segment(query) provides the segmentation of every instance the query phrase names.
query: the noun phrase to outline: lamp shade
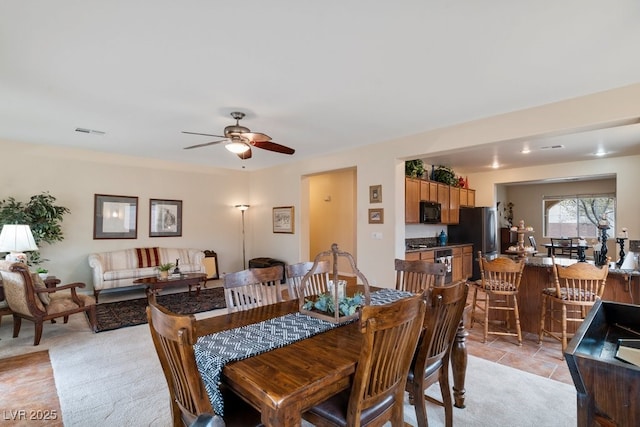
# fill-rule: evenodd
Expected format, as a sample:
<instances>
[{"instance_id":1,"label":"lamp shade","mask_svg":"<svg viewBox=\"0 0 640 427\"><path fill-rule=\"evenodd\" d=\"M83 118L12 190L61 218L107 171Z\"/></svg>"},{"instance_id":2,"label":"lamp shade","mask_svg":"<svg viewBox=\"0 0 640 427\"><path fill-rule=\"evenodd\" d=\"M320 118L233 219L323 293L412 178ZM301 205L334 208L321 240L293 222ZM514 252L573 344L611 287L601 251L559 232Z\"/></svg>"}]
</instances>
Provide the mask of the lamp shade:
<instances>
[{"instance_id":1,"label":"lamp shade","mask_svg":"<svg viewBox=\"0 0 640 427\"><path fill-rule=\"evenodd\" d=\"M16 262L20 261L25 262L26 256L21 252L28 251L33 251L38 249L31 231L29 225L15 224L5 224L0 233L0 252L11 252L6 258L7 260Z\"/></svg>"},{"instance_id":2,"label":"lamp shade","mask_svg":"<svg viewBox=\"0 0 640 427\"><path fill-rule=\"evenodd\" d=\"M250 206L246 204L238 204L240 205L235 205L235 207L242 211L246 211Z\"/></svg>"}]
</instances>

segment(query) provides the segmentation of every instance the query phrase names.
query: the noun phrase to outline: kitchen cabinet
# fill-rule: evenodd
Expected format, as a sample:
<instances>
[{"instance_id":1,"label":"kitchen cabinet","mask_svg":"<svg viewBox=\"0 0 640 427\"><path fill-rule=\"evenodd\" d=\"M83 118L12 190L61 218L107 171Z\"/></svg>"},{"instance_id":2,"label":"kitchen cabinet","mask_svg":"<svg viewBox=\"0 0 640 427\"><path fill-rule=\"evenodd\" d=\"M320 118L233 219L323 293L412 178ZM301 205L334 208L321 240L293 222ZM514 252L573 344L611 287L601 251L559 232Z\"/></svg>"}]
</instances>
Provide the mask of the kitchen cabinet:
<instances>
[{"instance_id":1,"label":"kitchen cabinet","mask_svg":"<svg viewBox=\"0 0 640 427\"><path fill-rule=\"evenodd\" d=\"M420 199L420 185L422 180L405 177L405 223L419 223Z\"/></svg>"},{"instance_id":2,"label":"kitchen cabinet","mask_svg":"<svg viewBox=\"0 0 640 427\"><path fill-rule=\"evenodd\" d=\"M420 223L420 201L430 201L440 203L441 207L441 224L459 224L459 211L460 207L475 207L475 190L455 187L451 187L445 184L416 178L405 177L405 223L410 224L415 224Z\"/></svg>"},{"instance_id":3,"label":"kitchen cabinet","mask_svg":"<svg viewBox=\"0 0 640 427\"><path fill-rule=\"evenodd\" d=\"M474 258L473 249L473 245L469 245L462 248L462 275L464 279L467 279L473 276L473 266Z\"/></svg>"},{"instance_id":4,"label":"kitchen cabinet","mask_svg":"<svg viewBox=\"0 0 640 427\"><path fill-rule=\"evenodd\" d=\"M462 247L454 247L452 250L452 281L454 283L463 279L463 251Z\"/></svg>"},{"instance_id":5,"label":"kitchen cabinet","mask_svg":"<svg viewBox=\"0 0 640 427\"><path fill-rule=\"evenodd\" d=\"M441 224L448 224L449 222L450 207L449 206L449 186L442 184L437 184L437 188L438 194L437 201L441 206Z\"/></svg>"},{"instance_id":6,"label":"kitchen cabinet","mask_svg":"<svg viewBox=\"0 0 640 427\"><path fill-rule=\"evenodd\" d=\"M459 224L459 219L460 197L460 188L454 187L449 187L449 193L450 191L449 200L449 220L447 224Z\"/></svg>"},{"instance_id":7,"label":"kitchen cabinet","mask_svg":"<svg viewBox=\"0 0 640 427\"><path fill-rule=\"evenodd\" d=\"M460 207L475 207L475 190L469 189L462 189L461 187L460 192Z\"/></svg>"},{"instance_id":8,"label":"kitchen cabinet","mask_svg":"<svg viewBox=\"0 0 640 427\"><path fill-rule=\"evenodd\" d=\"M423 201L429 201L430 199L430 195L429 191L430 189L429 185L429 181L421 180L420 181L420 200Z\"/></svg>"},{"instance_id":9,"label":"kitchen cabinet","mask_svg":"<svg viewBox=\"0 0 640 427\"><path fill-rule=\"evenodd\" d=\"M432 263L434 262L434 250L425 250L427 251L410 252L406 252L405 255L405 259L408 260L425 260Z\"/></svg>"}]
</instances>

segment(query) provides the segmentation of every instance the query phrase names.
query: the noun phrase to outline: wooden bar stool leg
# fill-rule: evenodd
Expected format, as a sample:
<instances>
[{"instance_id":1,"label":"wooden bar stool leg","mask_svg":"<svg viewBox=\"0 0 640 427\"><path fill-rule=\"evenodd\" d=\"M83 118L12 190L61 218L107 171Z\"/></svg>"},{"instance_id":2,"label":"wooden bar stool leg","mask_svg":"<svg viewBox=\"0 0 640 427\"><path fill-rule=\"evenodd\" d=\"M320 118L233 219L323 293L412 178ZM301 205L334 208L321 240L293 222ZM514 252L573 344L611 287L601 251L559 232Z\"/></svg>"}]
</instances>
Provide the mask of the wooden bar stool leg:
<instances>
[{"instance_id":1,"label":"wooden bar stool leg","mask_svg":"<svg viewBox=\"0 0 640 427\"><path fill-rule=\"evenodd\" d=\"M518 345L522 347L522 337L520 321L519 317L519 313L516 295L514 293L513 298L513 306L515 321L516 330L518 337Z\"/></svg>"}]
</instances>

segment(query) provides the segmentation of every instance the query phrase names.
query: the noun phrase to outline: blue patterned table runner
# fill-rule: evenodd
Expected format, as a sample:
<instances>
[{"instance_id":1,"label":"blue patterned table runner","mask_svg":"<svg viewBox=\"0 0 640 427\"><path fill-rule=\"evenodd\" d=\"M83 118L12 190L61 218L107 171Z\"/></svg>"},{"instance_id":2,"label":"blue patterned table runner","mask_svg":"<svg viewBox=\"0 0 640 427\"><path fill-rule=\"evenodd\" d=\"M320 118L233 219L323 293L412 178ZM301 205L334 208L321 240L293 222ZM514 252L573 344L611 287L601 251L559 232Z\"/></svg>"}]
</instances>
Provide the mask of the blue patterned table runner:
<instances>
[{"instance_id":1,"label":"blue patterned table runner","mask_svg":"<svg viewBox=\"0 0 640 427\"><path fill-rule=\"evenodd\" d=\"M333 323L302 314L298 312L289 314L257 323L200 337L194 346L195 356L198 368L214 410L218 414L223 416L224 401L218 387L222 371L226 363L243 359L285 346L312 336L343 325ZM382 289L371 294L371 305L382 305L413 295L408 292L391 289Z\"/></svg>"}]
</instances>

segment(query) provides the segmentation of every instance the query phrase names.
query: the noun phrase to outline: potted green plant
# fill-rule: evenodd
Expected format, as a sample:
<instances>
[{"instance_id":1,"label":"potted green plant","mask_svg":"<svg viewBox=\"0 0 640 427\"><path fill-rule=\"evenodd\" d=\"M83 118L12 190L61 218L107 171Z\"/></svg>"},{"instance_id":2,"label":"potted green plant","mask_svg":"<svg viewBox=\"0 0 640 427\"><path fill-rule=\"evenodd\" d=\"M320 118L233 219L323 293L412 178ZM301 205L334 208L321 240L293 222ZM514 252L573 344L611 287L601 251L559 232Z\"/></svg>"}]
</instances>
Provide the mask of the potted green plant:
<instances>
[{"instance_id":1,"label":"potted green plant","mask_svg":"<svg viewBox=\"0 0 640 427\"><path fill-rule=\"evenodd\" d=\"M419 159L407 161L405 163L405 175L414 178L421 177L425 174L424 164L423 160Z\"/></svg>"},{"instance_id":2,"label":"potted green plant","mask_svg":"<svg viewBox=\"0 0 640 427\"><path fill-rule=\"evenodd\" d=\"M42 268L43 267L39 267L36 269L36 273L40 276L40 278L44 280L45 279L48 277L48 269Z\"/></svg>"},{"instance_id":3,"label":"potted green plant","mask_svg":"<svg viewBox=\"0 0 640 427\"><path fill-rule=\"evenodd\" d=\"M47 192L31 196L29 201L25 203L18 201L13 197L0 201L0 226L7 224L26 224L30 226L36 244L39 248L42 243L51 244L64 239L61 225L64 215L70 212L68 208L56 205L56 198ZM28 254L28 263L31 265L37 265L47 259L41 259L39 251L33 251Z\"/></svg>"},{"instance_id":4,"label":"potted green plant","mask_svg":"<svg viewBox=\"0 0 640 427\"><path fill-rule=\"evenodd\" d=\"M447 185L454 186L458 187L459 183L453 170L449 167L441 165L434 169L432 179L435 181L443 183Z\"/></svg>"},{"instance_id":5,"label":"potted green plant","mask_svg":"<svg viewBox=\"0 0 640 427\"><path fill-rule=\"evenodd\" d=\"M164 279L168 278L169 272L174 266L174 264L172 263L164 263L166 264L161 264L157 266L160 276L160 278Z\"/></svg>"}]
</instances>

